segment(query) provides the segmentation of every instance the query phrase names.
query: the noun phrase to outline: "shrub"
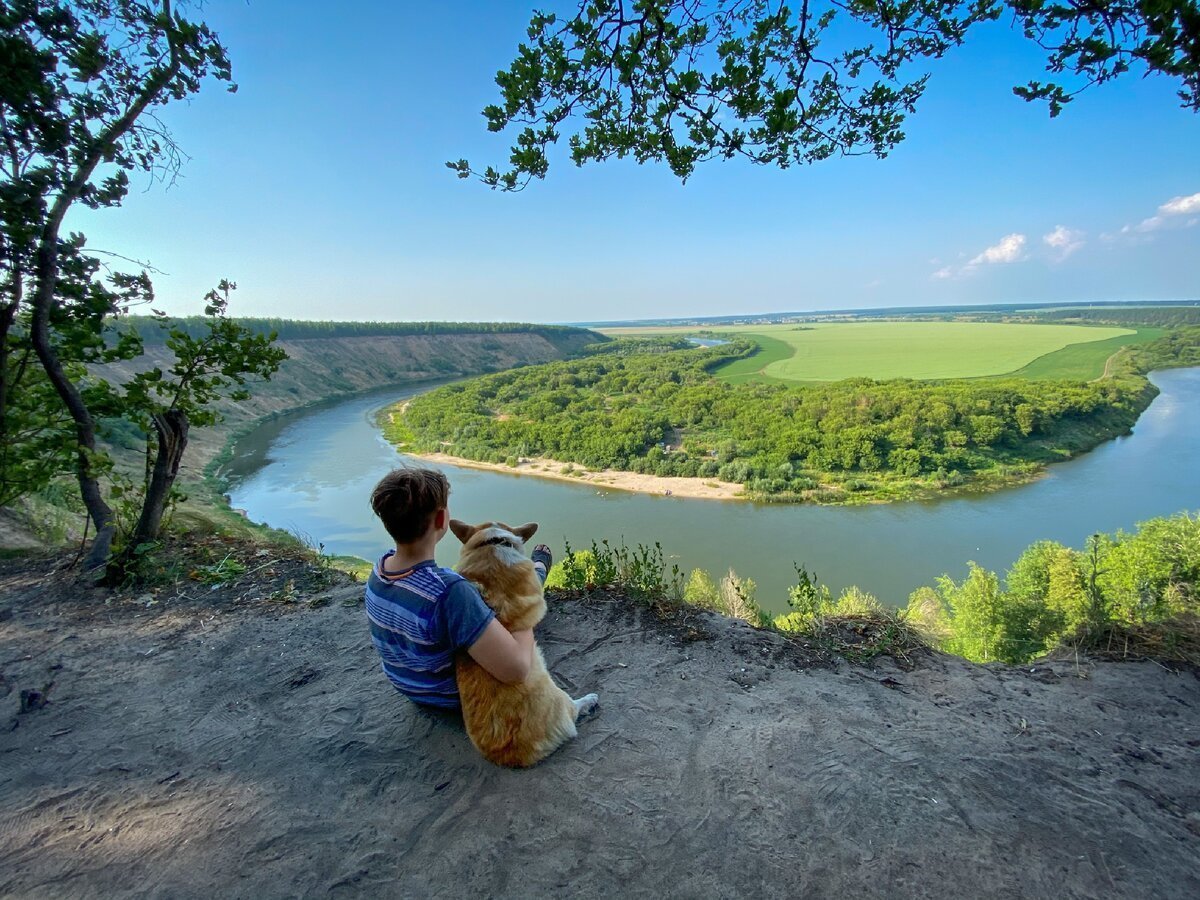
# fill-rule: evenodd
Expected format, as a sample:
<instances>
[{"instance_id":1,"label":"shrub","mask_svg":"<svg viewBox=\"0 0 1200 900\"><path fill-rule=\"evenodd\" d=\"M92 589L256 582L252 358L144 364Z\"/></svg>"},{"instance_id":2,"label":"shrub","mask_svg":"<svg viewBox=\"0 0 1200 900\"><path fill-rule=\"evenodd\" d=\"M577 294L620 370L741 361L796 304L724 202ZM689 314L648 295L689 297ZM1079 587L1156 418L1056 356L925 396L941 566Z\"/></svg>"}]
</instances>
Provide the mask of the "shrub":
<instances>
[{"instance_id":1,"label":"shrub","mask_svg":"<svg viewBox=\"0 0 1200 900\"><path fill-rule=\"evenodd\" d=\"M606 539L598 544L593 541L590 550L574 551L567 542L563 560L552 568L545 583L546 588L575 589L589 589L601 587L620 587L647 599L682 599L684 587L682 573L676 564L668 571L660 543L648 547L639 543L632 551L623 545L612 547Z\"/></svg>"}]
</instances>

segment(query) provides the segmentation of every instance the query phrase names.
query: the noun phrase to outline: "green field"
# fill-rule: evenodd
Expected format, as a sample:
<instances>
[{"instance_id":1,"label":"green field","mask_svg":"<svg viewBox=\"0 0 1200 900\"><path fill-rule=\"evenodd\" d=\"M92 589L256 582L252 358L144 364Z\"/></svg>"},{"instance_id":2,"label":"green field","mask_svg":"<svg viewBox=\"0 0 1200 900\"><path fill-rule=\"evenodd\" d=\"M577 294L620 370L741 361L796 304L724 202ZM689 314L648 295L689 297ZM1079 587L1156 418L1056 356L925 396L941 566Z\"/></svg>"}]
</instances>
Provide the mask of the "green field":
<instances>
[{"instance_id":1,"label":"green field","mask_svg":"<svg viewBox=\"0 0 1200 900\"><path fill-rule=\"evenodd\" d=\"M751 380L773 380L797 382L824 382L856 377L877 379L908 378L922 380L991 377L1007 375L1031 379L1063 378L1086 381L1103 375L1107 359L1123 346L1154 339L1162 330L1060 325L957 322L893 321L888 322L816 323L809 325L776 325L708 329L715 334L741 335L754 339L762 349L752 357L729 364L714 374L733 383ZM695 333L695 329L619 329L622 334Z\"/></svg>"},{"instance_id":2,"label":"green field","mask_svg":"<svg viewBox=\"0 0 1200 900\"><path fill-rule=\"evenodd\" d=\"M752 334L753 339L759 346L759 351L752 356L734 361L720 368L717 374L721 380L736 384L748 381L779 380L763 374L764 368L789 359L794 351L793 346L782 340L762 334Z\"/></svg>"},{"instance_id":3,"label":"green field","mask_svg":"<svg viewBox=\"0 0 1200 900\"><path fill-rule=\"evenodd\" d=\"M1073 344L1038 358L1010 374L1016 377L1031 379L1054 379L1093 380L1104 376L1107 360L1119 349L1152 341L1166 333L1166 329L1155 327L1139 327L1134 334L1125 334L1107 339Z\"/></svg>"}]
</instances>

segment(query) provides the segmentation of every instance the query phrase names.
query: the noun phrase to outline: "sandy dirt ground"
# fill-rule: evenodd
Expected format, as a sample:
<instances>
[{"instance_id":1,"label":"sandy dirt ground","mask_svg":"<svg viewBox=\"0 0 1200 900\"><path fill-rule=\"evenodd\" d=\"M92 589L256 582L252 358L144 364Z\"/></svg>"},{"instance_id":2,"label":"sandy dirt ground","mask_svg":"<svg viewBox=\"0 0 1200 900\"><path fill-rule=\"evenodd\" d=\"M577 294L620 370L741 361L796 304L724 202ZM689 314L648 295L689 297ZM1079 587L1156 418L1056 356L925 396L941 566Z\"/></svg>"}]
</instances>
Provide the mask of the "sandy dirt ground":
<instances>
[{"instance_id":1,"label":"sandy dirt ground","mask_svg":"<svg viewBox=\"0 0 1200 900\"><path fill-rule=\"evenodd\" d=\"M0 892L3 897L542 897L1200 897L1200 679L1150 662L983 667L928 653L913 667L852 667L736 622L693 611L665 621L645 607L615 598L556 599L538 635L552 673L574 694L598 690L603 708L568 746L529 772L497 769L476 756L456 719L419 712L386 684L369 645L356 585L336 589L319 610L260 605L223 611L194 604L152 606L83 593L71 604L46 601L37 573L0 581ZM47 705L19 713L21 693L44 690Z\"/></svg>"},{"instance_id":2,"label":"sandy dirt ground","mask_svg":"<svg viewBox=\"0 0 1200 900\"><path fill-rule=\"evenodd\" d=\"M441 453L427 454L414 454L400 447L400 452L427 461L508 474L528 475L578 483L588 483L603 487L627 491L701 499L744 499L744 485L712 479L681 477L665 477L608 469L594 471L583 469L575 465L540 457L524 458L515 466L475 461Z\"/></svg>"}]
</instances>

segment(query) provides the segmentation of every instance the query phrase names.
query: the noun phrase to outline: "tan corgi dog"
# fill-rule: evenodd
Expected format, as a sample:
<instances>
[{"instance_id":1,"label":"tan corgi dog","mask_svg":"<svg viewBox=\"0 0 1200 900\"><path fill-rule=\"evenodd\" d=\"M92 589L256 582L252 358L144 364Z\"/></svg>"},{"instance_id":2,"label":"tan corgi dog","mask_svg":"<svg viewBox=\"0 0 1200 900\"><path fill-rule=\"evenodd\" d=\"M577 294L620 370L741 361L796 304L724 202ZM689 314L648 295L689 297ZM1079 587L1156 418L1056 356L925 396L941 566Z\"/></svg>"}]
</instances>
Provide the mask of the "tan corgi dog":
<instances>
[{"instance_id":1,"label":"tan corgi dog","mask_svg":"<svg viewBox=\"0 0 1200 900\"><path fill-rule=\"evenodd\" d=\"M530 673L521 684L504 684L493 677L465 652L456 657L456 675L466 730L473 744L490 762L511 767L527 767L539 762L576 734L576 719L598 708L598 697L593 692L575 701L554 683L545 667L542 653L535 643ZM477 585L486 603L492 608L501 624L510 631L532 629L546 614L544 594L532 561L524 555L524 544L539 527L533 523L514 528L500 522L473 526L451 519L450 528L463 545L457 572Z\"/></svg>"}]
</instances>

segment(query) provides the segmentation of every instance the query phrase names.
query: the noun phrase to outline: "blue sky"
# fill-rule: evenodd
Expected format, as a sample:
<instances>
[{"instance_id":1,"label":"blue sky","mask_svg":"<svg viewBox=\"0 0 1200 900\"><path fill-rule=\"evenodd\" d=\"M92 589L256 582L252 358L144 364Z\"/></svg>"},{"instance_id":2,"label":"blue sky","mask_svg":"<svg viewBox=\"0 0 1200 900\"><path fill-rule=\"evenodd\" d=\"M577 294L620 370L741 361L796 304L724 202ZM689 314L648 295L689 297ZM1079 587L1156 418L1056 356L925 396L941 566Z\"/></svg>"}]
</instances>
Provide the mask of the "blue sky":
<instances>
[{"instance_id":1,"label":"blue sky","mask_svg":"<svg viewBox=\"0 0 1200 900\"><path fill-rule=\"evenodd\" d=\"M857 307L1000 302L1200 298L1200 116L1181 109L1169 80L1132 77L1086 92L1057 119L1011 95L1011 85L1041 76L1039 56L1001 24L986 28L947 59L934 63L927 95L907 124L908 138L886 159L841 159L783 171L734 162L703 165L685 186L664 168L619 161L579 168L554 155L549 178L511 196L456 178L443 162L465 156L478 166L506 161L508 141L486 131L479 110L496 99L495 72L510 61L533 8L527 3L328 3L210 0L205 17L229 46L240 91L230 96L217 84L163 115L190 158L174 186L138 184L123 209L75 216L93 246L147 260L163 273L155 276L160 307L176 315L199 312L204 291L223 276L239 282L233 313L312 319L579 321Z\"/></svg>"}]
</instances>

